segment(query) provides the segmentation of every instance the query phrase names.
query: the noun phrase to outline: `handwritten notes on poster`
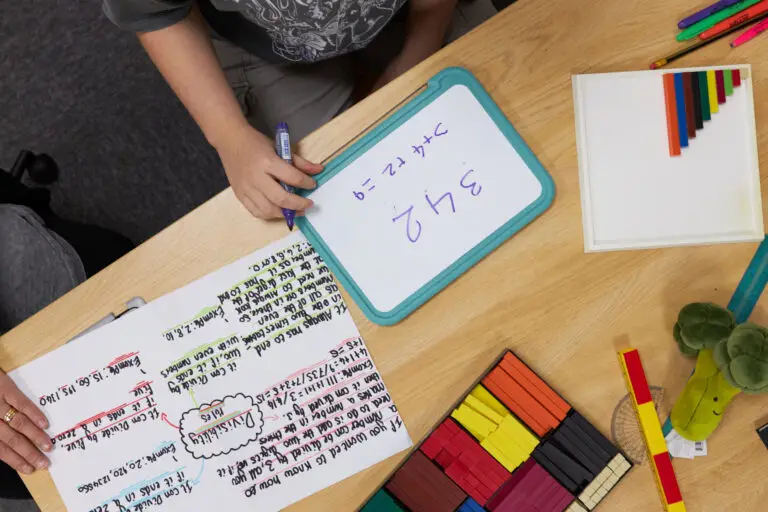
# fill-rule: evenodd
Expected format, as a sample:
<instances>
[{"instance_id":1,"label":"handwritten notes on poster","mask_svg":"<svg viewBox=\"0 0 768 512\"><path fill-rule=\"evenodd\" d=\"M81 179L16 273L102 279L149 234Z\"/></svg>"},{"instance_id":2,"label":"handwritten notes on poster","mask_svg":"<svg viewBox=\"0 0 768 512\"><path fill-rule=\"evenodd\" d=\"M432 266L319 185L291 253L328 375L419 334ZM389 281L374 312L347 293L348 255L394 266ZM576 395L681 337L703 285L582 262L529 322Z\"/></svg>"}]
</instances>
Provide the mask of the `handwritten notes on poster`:
<instances>
[{"instance_id":1,"label":"handwritten notes on poster","mask_svg":"<svg viewBox=\"0 0 768 512\"><path fill-rule=\"evenodd\" d=\"M24 393L36 400L51 422L50 432L55 444L50 472L69 511L93 512L221 510L234 511L268 511L280 509L410 446L409 436L326 265L299 233L223 268L53 352L10 374Z\"/></svg>"}]
</instances>

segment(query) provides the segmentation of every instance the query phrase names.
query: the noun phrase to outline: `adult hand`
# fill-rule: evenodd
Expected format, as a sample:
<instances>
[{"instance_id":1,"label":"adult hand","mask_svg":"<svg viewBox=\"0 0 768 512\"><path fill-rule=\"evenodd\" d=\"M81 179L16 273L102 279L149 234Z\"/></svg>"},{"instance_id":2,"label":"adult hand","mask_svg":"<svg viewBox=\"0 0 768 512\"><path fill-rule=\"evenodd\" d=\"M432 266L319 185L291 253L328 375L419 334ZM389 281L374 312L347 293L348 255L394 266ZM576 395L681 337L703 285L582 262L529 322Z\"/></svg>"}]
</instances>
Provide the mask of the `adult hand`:
<instances>
[{"instance_id":1,"label":"adult hand","mask_svg":"<svg viewBox=\"0 0 768 512\"><path fill-rule=\"evenodd\" d=\"M321 165L312 163L294 154L292 166L277 156L273 142L252 127L246 126L217 148L227 176L236 196L253 216L264 219L277 218L282 216L281 208L293 209L300 214L314 203L310 200L285 191L280 182L299 188L311 189L316 186L315 180L310 176L319 173L323 169Z\"/></svg>"},{"instance_id":2,"label":"adult hand","mask_svg":"<svg viewBox=\"0 0 768 512\"><path fill-rule=\"evenodd\" d=\"M0 370L0 459L17 471L26 474L31 474L37 469L44 469L48 467L49 461L42 451L49 452L52 448L52 442L42 429L48 428L48 421L40 410L26 397L19 390L14 383L5 373Z\"/></svg>"}]
</instances>

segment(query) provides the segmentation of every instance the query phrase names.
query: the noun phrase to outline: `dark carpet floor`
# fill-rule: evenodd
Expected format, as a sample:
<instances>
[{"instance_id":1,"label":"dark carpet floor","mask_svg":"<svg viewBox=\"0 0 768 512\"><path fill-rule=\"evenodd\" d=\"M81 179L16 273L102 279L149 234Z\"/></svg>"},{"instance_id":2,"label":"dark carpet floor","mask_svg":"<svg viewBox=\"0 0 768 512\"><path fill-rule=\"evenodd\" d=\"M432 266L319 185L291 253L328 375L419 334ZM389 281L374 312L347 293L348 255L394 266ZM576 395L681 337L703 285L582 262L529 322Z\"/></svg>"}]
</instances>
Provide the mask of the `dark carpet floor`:
<instances>
[{"instance_id":1,"label":"dark carpet floor","mask_svg":"<svg viewBox=\"0 0 768 512\"><path fill-rule=\"evenodd\" d=\"M30 0L25 2L3 2L0 13L0 168L9 170L20 149L49 153L60 166L60 180L51 186L53 208L61 216L72 220L100 225L122 233L136 243L144 241L228 185L216 155L145 54L133 34L119 32L102 14L97 0L71 0L67 2ZM33 502L0 500L0 512L32 512L37 510Z\"/></svg>"},{"instance_id":2,"label":"dark carpet floor","mask_svg":"<svg viewBox=\"0 0 768 512\"><path fill-rule=\"evenodd\" d=\"M0 18L0 168L9 169L20 149L49 153L60 164L60 181L52 186L53 208L60 215L72 220L97 224L118 231L137 243L142 242L228 185L216 156L190 117L154 68L133 34L120 32L102 14L97 0L71 0L67 2L30 0L25 2L4 2Z\"/></svg>"}]
</instances>

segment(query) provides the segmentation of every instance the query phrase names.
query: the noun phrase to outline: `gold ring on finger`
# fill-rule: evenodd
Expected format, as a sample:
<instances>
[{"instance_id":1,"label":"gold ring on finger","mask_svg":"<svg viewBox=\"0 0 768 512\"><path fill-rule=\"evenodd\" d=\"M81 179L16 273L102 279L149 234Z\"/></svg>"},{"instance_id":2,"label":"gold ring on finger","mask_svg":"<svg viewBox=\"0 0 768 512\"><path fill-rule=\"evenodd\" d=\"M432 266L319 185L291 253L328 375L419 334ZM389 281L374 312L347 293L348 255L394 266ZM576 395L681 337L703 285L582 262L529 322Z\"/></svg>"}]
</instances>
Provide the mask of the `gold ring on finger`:
<instances>
[{"instance_id":1,"label":"gold ring on finger","mask_svg":"<svg viewBox=\"0 0 768 512\"><path fill-rule=\"evenodd\" d=\"M9 409L4 416L3 419L4 422L9 425L14 418L18 412L17 410L12 407L9 407Z\"/></svg>"}]
</instances>

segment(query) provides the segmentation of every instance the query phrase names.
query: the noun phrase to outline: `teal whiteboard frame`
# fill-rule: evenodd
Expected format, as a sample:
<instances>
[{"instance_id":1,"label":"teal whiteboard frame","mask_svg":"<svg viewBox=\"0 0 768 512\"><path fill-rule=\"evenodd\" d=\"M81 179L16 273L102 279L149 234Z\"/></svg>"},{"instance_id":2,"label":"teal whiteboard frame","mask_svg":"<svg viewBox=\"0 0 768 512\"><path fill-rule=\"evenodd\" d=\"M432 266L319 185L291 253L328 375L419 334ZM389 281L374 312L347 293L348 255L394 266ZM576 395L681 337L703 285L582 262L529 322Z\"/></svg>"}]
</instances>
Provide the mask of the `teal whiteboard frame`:
<instances>
[{"instance_id":1,"label":"teal whiteboard frame","mask_svg":"<svg viewBox=\"0 0 768 512\"><path fill-rule=\"evenodd\" d=\"M464 85L469 89L517 152L541 185L542 191L539 197L519 213L390 311L381 311L375 308L306 217L297 217L296 224L368 318L375 323L382 325L392 325L401 321L482 259L501 244L547 210L554 200L555 188L553 180L539 161L476 78L465 68L452 67L444 69L429 80L425 89L393 113L380 124L330 162L316 180L319 187L346 168L359 157L453 86ZM311 198L312 190L300 192L303 196Z\"/></svg>"}]
</instances>

